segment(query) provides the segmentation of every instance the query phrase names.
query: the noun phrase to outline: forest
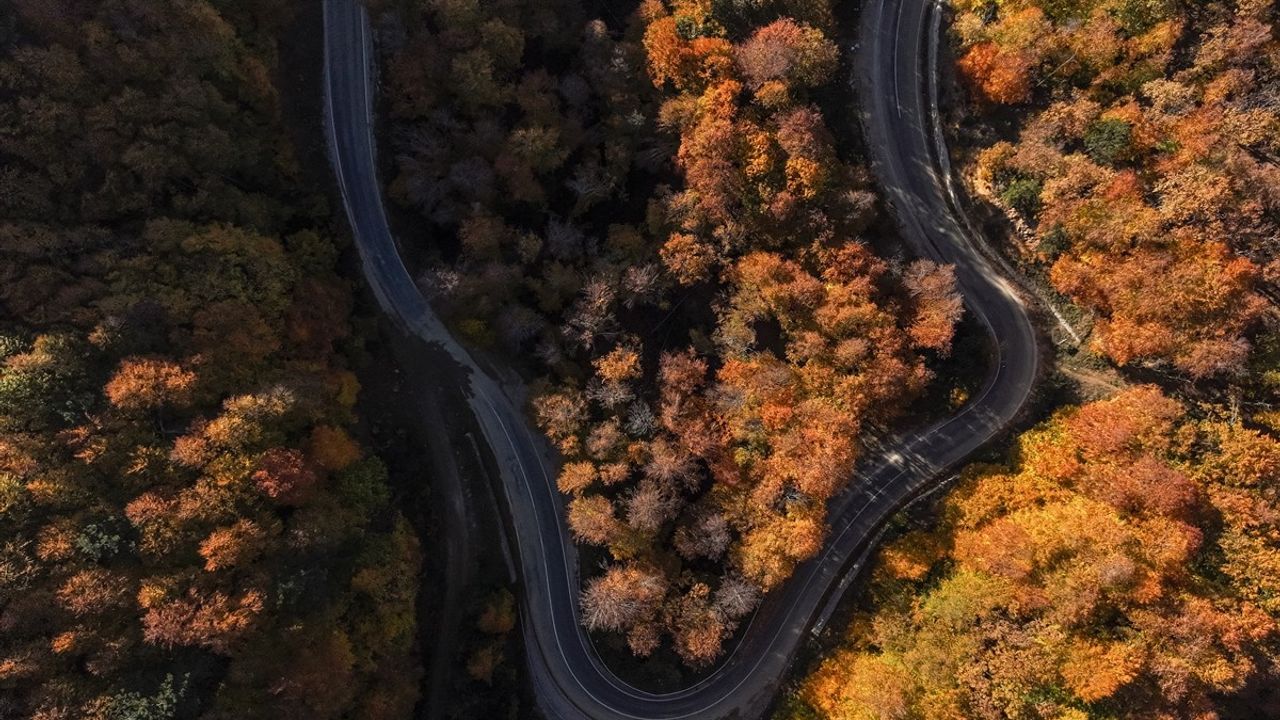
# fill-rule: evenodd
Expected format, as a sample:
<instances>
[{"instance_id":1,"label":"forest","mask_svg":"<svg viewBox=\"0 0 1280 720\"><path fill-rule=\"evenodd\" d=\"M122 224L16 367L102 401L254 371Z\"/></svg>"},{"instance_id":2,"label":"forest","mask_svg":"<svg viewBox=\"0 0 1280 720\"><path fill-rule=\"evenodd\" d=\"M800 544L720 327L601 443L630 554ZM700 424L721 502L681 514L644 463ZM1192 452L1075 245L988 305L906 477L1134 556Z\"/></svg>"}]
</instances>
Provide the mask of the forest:
<instances>
[{"instance_id":1,"label":"forest","mask_svg":"<svg viewBox=\"0 0 1280 720\"><path fill-rule=\"evenodd\" d=\"M423 3L387 3L388 100L395 156L391 195L423 233L423 285L463 338L505 357L526 358L536 395L531 412L564 461L558 481L574 538L594 552L581 604L587 628L622 638L639 657L667 647L694 669L713 662L741 619L820 547L825 535L825 501L850 482L864 431L895 419L930 384L931 364L948 354L962 309L951 270L928 262L881 258L873 246L882 219L864 162L836 142L822 105L839 65L831 7L824 1L739 3L646 0L630 16L592 19L574 2L440 0Z\"/></svg>"},{"instance_id":2,"label":"forest","mask_svg":"<svg viewBox=\"0 0 1280 720\"><path fill-rule=\"evenodd\" d=\"M1129 0L1031 1L1000 3L958 2L953 32L961 52L957 66L987 116L1013 112L1016 135L983 148L975 161L976 182L1028 227L1018 250L1027 260L1046 268L1053 287L1096 315L1092 346L1118 365L1161 368L1197 380L1254 375L1266 394L1280 390L1276 310L1280 239L1280 48L1274 32L1276 5L1264 0L1231 3Z\"/></svg>"},{"instance_id":3,"label":"forest","mask_svg":"<svg viewBox=\"0 0 1280 720\"><path fill-rule=\"evenodd\" d=\"M1280 716L1280 607L1276 602L1280 572L1280 462L1276 291L1280 221L1280 52L1274 2L1025 1L955 2L951 41L963 90L961 149L973 195L1000 208L1011 223L1009 253L1082 311L1092 330L1080 354L1115 369L1101 400L1065 407L1017 439L999 463L973 463L923 520L900 520L867 583L867 591L835 647L813 665L775 715L780 720L891 718L1255 718Z\"/></svg>"},{"instance_id":4,"label":"forest","mask_svg":"<svg viewBox=\"0 0 1280 720\"><path fill-rule=\"evenodd\" d=\"M364 340L351 329L351 282L337 272L343 237L334 231L323 181L305 176L283 124L278 46L295 4L226 0L17 0L0 4L0 718L135 720L169 718L406 718L418 697L415 602L421 552L416 535L390 501L387 469L358 440L354 364Z\"/></svg>"},{"instance_id":5,"label":"forest","mask_svg":"<svg viewBox=\"0 0 1280 720\"><path fill-rule=\"evenodd\" d=\"M1109 398L1062 411L1018 439L1005 465L972 465L941 505L937 527L908 532L885 549L869 586L875 611L860 613L849 625L844 642L802 684L795 704L777 716L786 720L882 718L1263 718L1280 713L1276 660L1280 655L1280 497L1280 441L1224 413L1199 414L1152 386L1136 386Z\"/></svg>"},{"instance_id":6,"label":"forest","mask_svg":"<svg viewBox=\"0 0 1280 720\"><path fill-rule=\"evenodd\" d=\"M409 371L390 367L321 150L319 92L321 41L294 22L315 5L247 0L8 0L0 3L0 719L77 720L413 718L425 714L422 639L434 634L428 577L434 543L380 439L369 374ZM580 560L582 622L607 661L693 678L715 667L754 610L825 543L828 501L858 483L857 466L882 440L958 411L985 360L950 267L908 256L872 180L849 88L848 7L826 0L367 0L376 39L379 156L395 233L420 289L482 363L515 368L529 388L528 418L560 461L555 483ZM1046 348L1042 390L1020 425L959 472L948 491L890 521L885 544L773 709L777 720L1280 718L1280 47L1277 4L1266 0L954 0L948 4L949 121L959 179L1027 287L1062 301L1086 338L1081 348ZM519 667L525 606L513 585L477 583L463 592L457 660L445 716L516 717L529 703ZM502 534L496 496L492 516L475 534ZM489 502L480 477L468 491Z\"/></svg>"}]
</instances>

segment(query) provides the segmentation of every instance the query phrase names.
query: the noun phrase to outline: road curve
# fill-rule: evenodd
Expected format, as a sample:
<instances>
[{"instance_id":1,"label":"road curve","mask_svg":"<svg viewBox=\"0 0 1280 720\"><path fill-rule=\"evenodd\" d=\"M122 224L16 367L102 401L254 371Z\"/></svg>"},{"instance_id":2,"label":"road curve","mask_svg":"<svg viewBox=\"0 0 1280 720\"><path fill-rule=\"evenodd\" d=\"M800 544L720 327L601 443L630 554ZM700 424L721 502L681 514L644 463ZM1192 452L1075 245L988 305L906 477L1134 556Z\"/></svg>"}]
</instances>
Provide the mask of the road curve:
<instances>
[{"instance_id":1,"label":"road curve","mask_svg":"<svg viewBox=\"0 0 1280 720\"><path fill-rule=\"evenodd\" d=\"M908 243L919 255L954 264L968 310L988 327L998 352L984 388L957 415L899 439L892 448L862 464L852 489L832 500L829 509L830 536L820 556L801 565L786 584L767 598L728 657L713 673L697 684L671 693L650 693L628 685L604 666L579 622L577 555L562 519L562 499L555 487L555 460L540 435L528 427L518 383L504 381L500 372L483 366L451 336L417 288L401 260L387 222L378 180L373 137L373 56L367 15L358 0L325 0L325 109L331 158L367 280L383 309L404 328L440 350L444 367L426 369L462 386L499 472L521 580L521 613L530 679L540 708L550 717L607 720L671 720L689 718L756 718L766 711L808 629L825 619L875 535L890 515L1007 426L1018 414L1035 383L1037 355L1034 332L1022 304L965 237L950 210L934 163L928 83L923 75L928 19L934 15L928 0L872 0L863 11L856 81L863 100L864 124L875 167Z\"/></svg>"}]
</instances>

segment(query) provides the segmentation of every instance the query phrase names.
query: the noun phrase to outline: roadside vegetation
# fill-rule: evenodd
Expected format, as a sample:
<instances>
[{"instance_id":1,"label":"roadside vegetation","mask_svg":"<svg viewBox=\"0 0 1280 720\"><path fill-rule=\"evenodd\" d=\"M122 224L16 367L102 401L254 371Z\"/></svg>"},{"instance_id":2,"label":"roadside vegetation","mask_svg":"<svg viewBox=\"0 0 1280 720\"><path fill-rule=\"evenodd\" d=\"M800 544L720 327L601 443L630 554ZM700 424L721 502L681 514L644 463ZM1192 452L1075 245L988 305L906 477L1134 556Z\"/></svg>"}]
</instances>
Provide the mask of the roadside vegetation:
<instances>
[{"instance_id":1,"label":"roadside vegetation","mask_svg":"<svg viewBox=\"0 0 1280 720\"><path fill-rule=\"evenodd\" d=\"M1042 265L1056 289L1097 316L1090 345L1118 365L1172 371L1189 379L1242 380L1260 397L1280 391L1277 299L1280 202L1280 47L1275 34L1276 9L1269 2L1145 2L1137 0L1089 0L1080 2L958 3L953 33L959 48L958 68L978 103L977 112L1016 117L1013 136L983 149L976 159L975 177L987 194L1031 227L1030 236L1015 249L1028 261Z\"/></svg>"},{"instance_id":2,"label":"roadside vegetation","mask_svg":"<svg viewBox=\"0 0 1280 720\"><path fill-rule=\"evenodd\" d=\"M384 424L362 422L357 368L370 362L329 201L295 148L284 43L300 3L245 0L12 0L0 3L0 716L55 720L410 718L418 709L422 559L418 507L396 502L386 466L370 449ZM826 502L853 482L866 439L963 405L982 338L960 332L963 309L951 268L902 257L849 127L835 127L843 92L832 0L369 0L381 53L388 193L420 285L462 339L526 373L530 415L560 456L568 527L583 550L582 618L601 646L652 660L636 676L682 680L713 665L746 617L826 540ZM951 39L968 116L992 140L969 150L965 177L1017 227L1008 249L1090 317L1095 402L1064 406L1013 442L1002 462L969 466L930 522L899 535L880 554L852 623L781 705L779 719L1280 718L1280 260L1280 15L1267 0L955 0ZM464 598L439 708L444 717L514 717L527 710L517 598L491 547ZM475 534L496 537L502 523L485 516ZM387 459L415 442L402 432Z\"/></svg>"},{"instance_id":3,"label":"roadside vegetation","mask_svg":"<svg viewBox=\"0 0 1280 720\"><path fill-rule=\"evenodd\" d=\"M1275 540L1280 530L1280 441L1221 412L1196 413L1151 386L1137 386L1109 399L1062 411L1018 440L1006 466L972 465L940 505L936 526L908 533L884 549L869 586L870 609L854 616L842 645L819 663L780 718L1061 718L1262 718L1280 712L1275 661L1280 649L1280 555Z\"/></svg>"},{"instance_id":4,"label":"roadside vegetation","mask_svg":"<svg viewBox=\"0 0 1280 720\"><path fill-rule=\"evenodd\" d=\"M392 196L423 220L423 235L436 252L426 263L421 281L462 336L505 357L527 358L535 392L531 413L564 459L559 488L569 497L567 522L578 542L590 548L582 605L588 628L625 638L631 652L644 657L663 647L694 668L712 663L741 619L820 547L825 535L825 501L850 481L865 430L891 422L931 383L931 366L948 354L961 307L950 268L878 258L870 244L879 215L866 167L838 152L819 101L839 62L827 2L726 3L648 0L622 17L613 2L586 13L578 2L435 0L424 3L380 2L389 52L388 96L394 131Z\"/></svg>"},{"instance_id":5,"label":"roadside vegetation","mask_svg":"<svg viewBox=\"0 0 1280 720\"><path fill-rule=\"evenodd\" d=\"M349 324L352 300L348 282L337 274L338 247L325 197L300 169L281 119L277 43L291 16L292 3L17 0L0 4L0 718L111 720L175 718L406 718L418 694L414 611L420 552L415 535L390 502L386 469L357 441L353 364L362 343Z\"/></svg>"},{"instance_id":6,"label":"roadside vegetation","mask_svg":"<svg viewBox=\"0 0 1280 720\"><path fill-rule=\"evenodd\" d=\"M1274 2L1025 1L996 3L958 2L952 32L960 78L969 94L967 126L1005 135L972 151L968 173L979 196L999 206L1020 228L1009 249L1025 263L1043 270L1053 287L1094 316L1086 352L1115 369L1109 398L1062 410L1015 442L1002 465L972 465L936 511L936 521L907 533L882 550L864 599L838 646L801 681L776 715L783 720L877 718L1258 718L1280 716L1280 608L1277 604L1280 473L1276 291L1280 172L1280 56Z\"/></svg>"}]
</instances>

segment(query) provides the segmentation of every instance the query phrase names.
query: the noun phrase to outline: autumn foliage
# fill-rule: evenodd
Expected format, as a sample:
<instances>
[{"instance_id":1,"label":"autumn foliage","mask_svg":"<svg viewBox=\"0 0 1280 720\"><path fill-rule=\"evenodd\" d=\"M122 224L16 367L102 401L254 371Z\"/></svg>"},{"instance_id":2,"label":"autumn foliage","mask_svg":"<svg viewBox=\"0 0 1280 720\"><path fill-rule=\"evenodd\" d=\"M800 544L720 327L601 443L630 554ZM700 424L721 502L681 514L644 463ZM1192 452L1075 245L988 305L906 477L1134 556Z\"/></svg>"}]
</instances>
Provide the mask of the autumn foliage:
<instances>
[{"instance_id":1,"label":"autumn foliage","mask_svg":"<svg viewBox=\"0 0 1280 720\"><path fill-rule=\"evenodd\" d=\"M637 654L647 655L666 643L691 666L706 666L765 591L776 587L823 543L826 501L850 482L868 422L889 423L930 382L929 360L947 354L961 309L951 269L927 263L887 264L872 253L867 232L877 217L867 171L841 154L813 93L833 81L838 57L828 2L750 4L647 0L628 18L585 19L575 3L504 0L485 4L431 3L404 16L410 36L391 61L392 106L400 129L394 195L457 245L424 273L423 284L464 337L529 362L538 379L532 413L564 461L556 484L566 497L567 525L575 540L608 556L601 574L585 577L582 614L588 628L622 635Z\"/></svg>"},{"instance_id":2,"label":"autumn foliage","mask_svg":"<svg viewBox=\"0 0 1280 720\"><path fill-rule=\"evenodd\" d=\"M408 717L417 696L413 624L419 551L412 531L387 502L386 470L351 434L357 385L348 363L350 289L340 276L325 198L299 166L280 110L278 46L296 3L21 0L0 9L0 305L0 717L45 719Z\"/></svg>"},{"instance_id":3,"label":"autumn foliage","mask_svg":"<svg viewBox=\"0 0 1280 720\"><path fill-rule=\"evenodd\" d=\"M1006 104L1015 104L1028 100L1030 93L1030 63L1026 54L1018 51L1006 52L994 43L987 42L974 45L958 60L957 66L962 75L971 81L983 98L991 102Z\"/></svg>"},{"instance_id":4,"label":"autumn foliage","mask_svg":"<svg viewBox=\"0 0 1280 720\"><path fill-rule=\"evenodd\" d=\"M1277 249L1280 115L1269 90L1280 76L1280 46L1266 2L1192 4L1099 0L1064 2L1037 1L999 4L962 3L953 31L962 48L958 68L983 100L998 104L1031 103L1016 125L1018 136L983 149L974 169L981 189L1028 225L1027 241L1019 248L1026 260L1044 265L1054 287L1097 316L1091 345L1120 365L1169 367L1193 379L1230 378L1275 364L1276 284L1280 279Z\"/></svg>"},{"instance_id":5,"label":"autumn foliage","mask_svg":"<svg viewBox=\"0 0 1280 720\"><path fill-rule=\"evenodd\" d=\"M1278 515L1275 486L1280 477L1280 441L1223 418L1188 419L1186 408L1150 387L1140 387L1064 413L1019 438L1010 467L974 466L941 508L942 525L929 533L911 533L886 549L871 594L881 600L873 613L853 623L845 646L823 662L802 686L801 700L826 718L897 717L943 718L1032 717L1220 717L1228 704L1262 718L1277 708L1256 692L1277 683L1273 659L1280 648L1280 605L1275 603Z\"/></svg>"}]
</instances>

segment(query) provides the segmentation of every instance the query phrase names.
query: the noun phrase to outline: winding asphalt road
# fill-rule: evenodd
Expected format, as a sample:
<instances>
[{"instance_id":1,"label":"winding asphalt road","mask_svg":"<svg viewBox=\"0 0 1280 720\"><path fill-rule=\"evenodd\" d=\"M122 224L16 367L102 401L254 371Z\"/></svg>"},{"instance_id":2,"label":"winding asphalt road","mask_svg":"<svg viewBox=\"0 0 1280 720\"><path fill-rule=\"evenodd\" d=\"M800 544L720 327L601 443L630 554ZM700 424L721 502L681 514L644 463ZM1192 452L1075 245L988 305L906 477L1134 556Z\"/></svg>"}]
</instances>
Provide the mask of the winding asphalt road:
<instances>
[{"instance_id":1,"label":"winding asphalt road","mask_svg":"<svg viewBox=\"0 0 1280 720\"><path fill-rule=\"evenodd\" d=\"M829 509L830 536L821 555L799 566L793 577L763 603L727 659L703 681L671 693L650 693L628 685L604 666L579 622L577 555L562 519L562 499L555 487L555 461L545 442L526 423L520 385L477 360L452 337L420 293L401 259L387 222L378 179L373 136L374 68L368 17L358 0L324 0L326 112L331 158L368 281L382 307L404 328L440 350L442 367L406 369L434 373L469 390L467 400L499 471L521 582L521 611L529 674L539 706L549 718L613 720L758 717L766 711L809 629L823 625L889 516L1012 423L1028 397L1038 372L1036 337L1023 304L971 243L954 217L943 177L936 168L940 158L932 103L938 23L932 0L871 0L863 10L854 80L862 97L864 127L874 167L907 242L917 254L954 265L967 309L987 327L996 350L987 381L971 402L950 418L896 440L892 447L863 463L850 490L832 500Z\"/></svg>"}]
</instances>

